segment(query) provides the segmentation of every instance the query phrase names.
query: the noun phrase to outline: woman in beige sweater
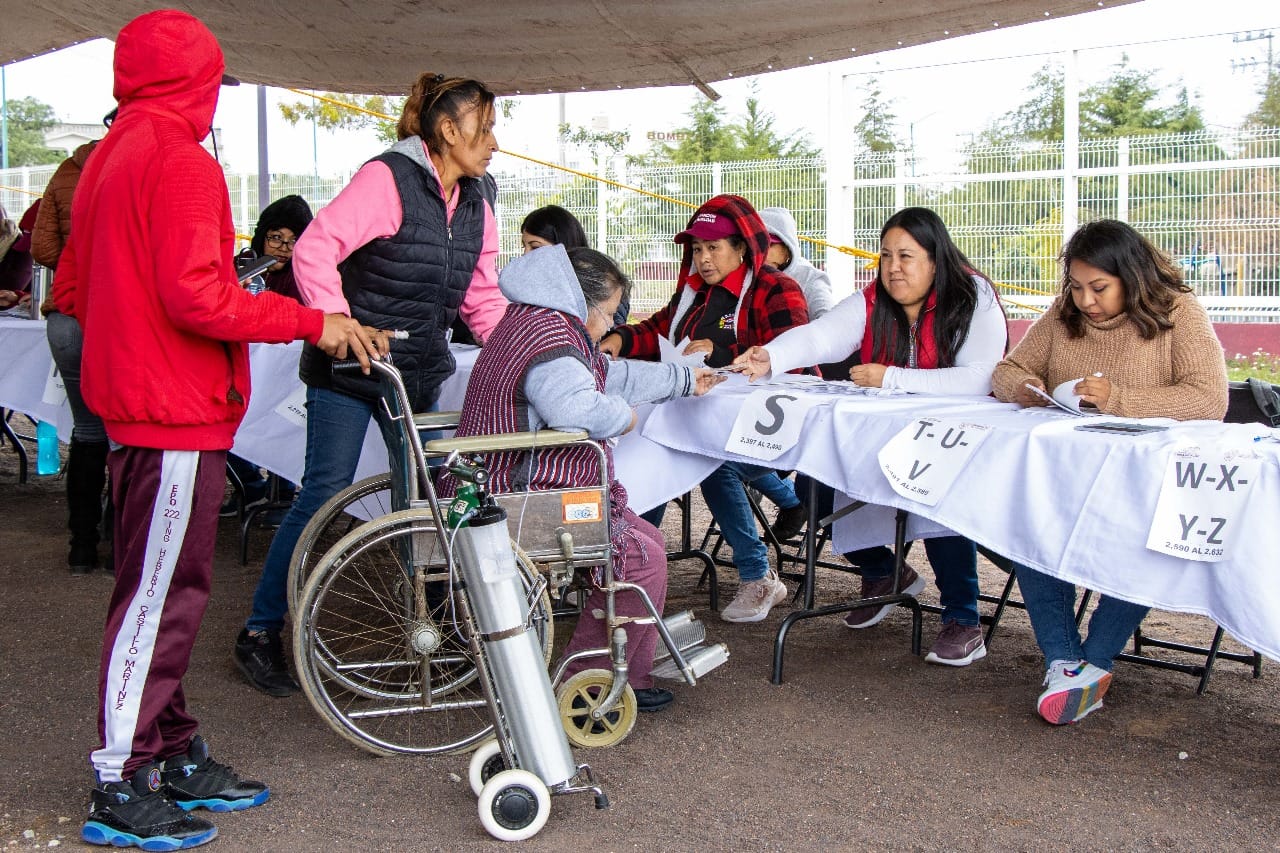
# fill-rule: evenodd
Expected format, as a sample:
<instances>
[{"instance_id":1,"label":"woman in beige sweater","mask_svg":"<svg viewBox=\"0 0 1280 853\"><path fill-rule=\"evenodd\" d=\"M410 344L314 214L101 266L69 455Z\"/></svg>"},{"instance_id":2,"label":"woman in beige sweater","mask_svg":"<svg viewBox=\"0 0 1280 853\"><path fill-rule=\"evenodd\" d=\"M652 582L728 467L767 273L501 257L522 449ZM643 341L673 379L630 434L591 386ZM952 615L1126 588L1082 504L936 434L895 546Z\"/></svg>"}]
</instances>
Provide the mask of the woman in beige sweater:
<instances>
[{"instance_id":1,"label":"woman in beige sweater","mask_svg":"<svg viewBox=\"0 0 1280 853\"><path fill-rule=\"evenodd\" d=\"M1129 226L1116 220L1103 220L1084 225L1063 249L1063 292L992 375L993 394L1001 400L1029 406L1047 404L1026 386L1049 390L1073 379L1081 379L1073 388L1083 402L1116 416L1220 420L1226 412L1228 393L1224 354L1206 313L1171 260ZM1045 657L1047 673L1036 711L1051 724L1074 723L1099 707L1110 684L1114 660L1145 616L1147 607L1103 595L1090 621L1087 638L1082 640L1075 622L1075 585L1019 564L1014 568L1038 643Z\"/></svg>"}]
</instances>

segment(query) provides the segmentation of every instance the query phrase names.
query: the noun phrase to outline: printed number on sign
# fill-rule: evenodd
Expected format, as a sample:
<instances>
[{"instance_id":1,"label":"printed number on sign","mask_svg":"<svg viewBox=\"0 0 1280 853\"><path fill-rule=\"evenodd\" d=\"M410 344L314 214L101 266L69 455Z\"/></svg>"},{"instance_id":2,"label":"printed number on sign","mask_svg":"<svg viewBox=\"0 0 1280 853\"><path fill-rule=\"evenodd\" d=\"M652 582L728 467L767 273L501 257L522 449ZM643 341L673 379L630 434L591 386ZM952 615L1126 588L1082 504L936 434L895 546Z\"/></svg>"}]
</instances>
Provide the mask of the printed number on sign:
<instances>
[{"instance_id":1,"label":"printed number on sign","mask_svg":"<svg viewBox=\"0 0 1280 853\"><path fill-rule=\"evenodd\" d=\"M726 451L738 455L766 461L773 461L797 445L808 411L822 401L821 397L772 389L763 389L748 396L743 403L725 446Z\"/></svg>"},{"instance_id":2,"label":"printed number on sign","mask_svg":"<svg viewBox=\"0 0 1280 853\"><path fill-rule=\"evenodd\" d=\"M878 459L882 471L895 491L906 498L930 506L936 505L959 476L973 455L990 433L990 426L966 422L922 417L901 431L879 451Z\"/></svg>"},{"instance_id":3,"label":"printed number on sign","mask_svg":"<svg viewBox=\"0 0 1280 853\"><path fill-rule=\"evenodd\" d=\"M1204 453L1198 448L1183 448L1172 451L1165 473L1146 545L1148 549L1186 559L1204 562L1216 562L1226 559L1241 526L1240 519L1249 493L1261 470L1261 459L1250 450L1219 450Z\"/></svg>"}]
</instances>

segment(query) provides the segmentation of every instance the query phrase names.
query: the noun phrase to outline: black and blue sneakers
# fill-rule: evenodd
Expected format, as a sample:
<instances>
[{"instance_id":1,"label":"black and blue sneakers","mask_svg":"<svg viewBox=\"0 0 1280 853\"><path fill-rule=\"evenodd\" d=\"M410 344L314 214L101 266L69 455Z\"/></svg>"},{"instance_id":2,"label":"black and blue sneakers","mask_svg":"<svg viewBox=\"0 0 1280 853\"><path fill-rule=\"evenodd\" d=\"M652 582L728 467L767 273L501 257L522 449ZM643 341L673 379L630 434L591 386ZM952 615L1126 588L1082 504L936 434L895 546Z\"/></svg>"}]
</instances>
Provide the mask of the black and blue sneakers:
<instances>
[{"instance_id":1,"label":"black and blue sneakers","mask_svg":"<svg viewBox=\"0 0 1280 853\"><path fill-rule=\"evenodd\" d=\"M100 783L92 790L89 816L82 828L81 838L90 844L140 848L149 851L171 851L195 847L212 841L217 835L217 829L212 823L189 814L165 795L160 764L153 764L142 768L128 781Z\"/></svg>"},{"instance_id":2,"label":"black and blue sneakers","mask_svg":"<svg viewBox=\"0 0 1280 853\"><path fill-rule=\"evenodd\" d=\"M90 844L140 848L147 851L176 851L206 844L217 836L217 828L208 821L190 814L193 809L203 808L217 812L239 811L265 803L269 797L268 787L259 782L243 780L229 767L210 758L205 740L198 735L191 740L187 753L142 767L127 781L99 783L92 791L89 816L82 829L81 838Z\"/></svg>"},{"instance_id":3,"label":"black and blue sneakers","mask_svg":"<svg viewBox=\"0 0 1280 853\"><path fill-rule=\"evenodd\" d=\"M269 797L268 786L256 781L242 780L229 766L218 763L209 756L207 744L200 735L193 737L187 753L167 759L160 765L165 794L178 806L185 811L201 808L216 812L239 811L263 804Z\"/></svg>"}]
</instances>

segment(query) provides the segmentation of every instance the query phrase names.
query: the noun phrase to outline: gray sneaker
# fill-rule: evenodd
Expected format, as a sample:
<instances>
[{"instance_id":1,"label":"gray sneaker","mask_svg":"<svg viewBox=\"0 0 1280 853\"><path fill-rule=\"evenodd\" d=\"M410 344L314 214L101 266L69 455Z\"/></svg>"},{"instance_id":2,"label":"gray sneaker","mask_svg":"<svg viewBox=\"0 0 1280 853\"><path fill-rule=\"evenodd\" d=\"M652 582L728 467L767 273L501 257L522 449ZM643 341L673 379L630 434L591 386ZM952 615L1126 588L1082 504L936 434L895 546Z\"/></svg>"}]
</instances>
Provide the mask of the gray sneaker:
<instances>
[{"instance_id":1,"label":"gray sneaker","mask_svg":"<svg viewBox=\"0 0 1280 853\"><path fill-rule=\"evenodd\" d=\"M986 652L981 627L977 625L969 626L947 620L926 658L926 662L959 667L963 667L986 656Z\"/></svg>"},{"instance_id":2,"label":"gray sneaker","mask_svg":"<svg viewBox=\"0 0 1280 853\"><path fill-rule=\"evenodd\" d=\"M736 595L731 603L722 610L721 617L724 621L741 623L761 621L767 617L772 607L786 599L788 593L785 584L781 582L776 573L771 570L764 578L740 584Z\"/></svg>"},{"instance_id":3,"label":"gray sneaker","mask_svg":"<svg viewBox=\"0 0 1280 853\"><path fill-rule=\"evenodd\" d=\"M851 629L860 629L874 626L884 619L897 605L892 603L884 605L860 607L848 613L844 619L844 624ZM894 593L892 574L888 577L871 579L862 578L860 597L864 599L885 596ZM913 596L917 595L924 589L925 581L909 566L904 566L900 583L902 593Z\"/></svg>"}]
</instances>

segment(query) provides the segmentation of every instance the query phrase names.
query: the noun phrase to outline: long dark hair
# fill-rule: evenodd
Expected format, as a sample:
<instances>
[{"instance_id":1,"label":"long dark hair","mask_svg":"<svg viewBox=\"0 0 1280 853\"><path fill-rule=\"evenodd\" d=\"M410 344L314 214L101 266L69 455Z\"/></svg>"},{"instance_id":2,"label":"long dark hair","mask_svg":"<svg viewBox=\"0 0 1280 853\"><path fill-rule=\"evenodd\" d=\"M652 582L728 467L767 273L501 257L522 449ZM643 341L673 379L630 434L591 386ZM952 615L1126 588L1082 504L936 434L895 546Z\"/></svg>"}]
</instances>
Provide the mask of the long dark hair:
<instances>
[{"instance_id":1,"label":"long dark hair","mask_svg":"<svg viewBox=\"0 0 1280 853\"><path fill-rule=\"evenodd\" d=\"M933 329L939 367L954 367L956 354L965 342L977 304L977 288L972 276L986 277L976 271L952 240L944 223L934 211L920 207L910 207L896 212L884 225L881 232L881 242L889 231L895 228L902 228L924 249L935 266L933 289L936 295ZM882 354L890 355L893 366L906 366L909 362L911 325L902 306L890 295L884 284L882 268L875 279L876 299L868 322L873 334L873 357L878 359Z\"/></svg>"},{"instance_id":2,"label":"long dark hair","mask_svg":"<svg viewBox=\"0 0 1280 853\"><path fill-rule=\"evenodd\" d=\"M578 219L566 209L557 205L548 205L531 211L522 222L520 230L553 244L563 245L567 249L590 246L584 230Z\"/></svg>"},{"instance_id":3,"label":"long dark hair","mask_svg":"<svg viewBox=\"0 0 1280 853\"><path fill-rule=\"evenodd\" d=\"M1061 254L1063 270L1061 320L1066 325L1070 337L1078 338L1085 334L1085 318L1070 295L1070 265L1073 260L1081 261L1120 279L1125 291L1125 310L1143 338L1148 340L1175 325L1169 317L1178 294L1194 292L1184 283L1180 270L1169 258L1129 225L1117 220L1103 219L1084 225L1069 239Z\"/></svg>"}]
</instances>

